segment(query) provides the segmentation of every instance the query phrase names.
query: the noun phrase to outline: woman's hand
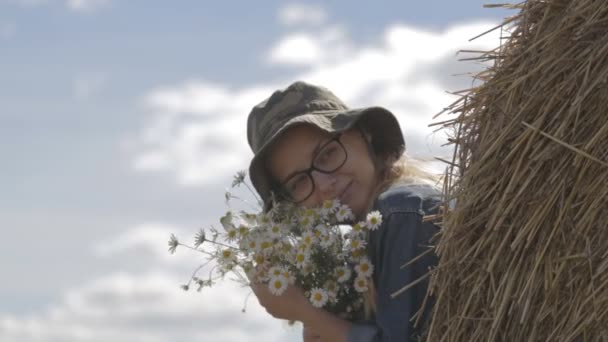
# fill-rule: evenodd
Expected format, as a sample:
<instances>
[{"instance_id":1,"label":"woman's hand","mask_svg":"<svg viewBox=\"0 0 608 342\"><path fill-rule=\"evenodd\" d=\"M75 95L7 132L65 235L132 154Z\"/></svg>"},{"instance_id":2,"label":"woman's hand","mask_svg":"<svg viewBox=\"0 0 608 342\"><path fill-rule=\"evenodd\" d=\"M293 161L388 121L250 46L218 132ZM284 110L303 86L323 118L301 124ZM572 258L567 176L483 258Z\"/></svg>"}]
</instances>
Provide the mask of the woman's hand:
<instances>
[{"instance_id":1,"label":"woman's hand","mask_svg":"<svg viewBox=\"0 0 608 342\"><path fill-rule=\"evenodd\" d=\"M250 285L259 302L266 310L270 314L275 318L303 322L304 326L303 337L305 342L316 342L323 341L342 342L347 340L348 333L351 324L347 321L340 318L322 309L315 308L304 295L303 291L299 287L292 285L287 287L286 291L279 296L273 295L268 288L268 284L252 282Z\"/></svg>"},{"instance_id":2,"label":"woman's hand","mask_svg":"<svg viewBox=\"0 0 608 342\"><path fill-rule=\"evenodd\" d=\"M250 285L259 302L266 310L270 314L274 317L280 319L298 321L302 321L306 310L309 310L312 306L304 295L302 290L298 287L293 285L288 286L284 293L278 296L271 293L266 284L260 283L251 283Z\"/></svg>"},{"instance_id":3,"label":"woman's hand","mask_svg":"<svg viewBox=\"0 0 608 342\"><path fill-rule=\"evenodd\" d=\"M303 329L303 342L321 342L321 338L319 334L313 330L309 325L304 324Z\"/></svg>"}]
</instances>

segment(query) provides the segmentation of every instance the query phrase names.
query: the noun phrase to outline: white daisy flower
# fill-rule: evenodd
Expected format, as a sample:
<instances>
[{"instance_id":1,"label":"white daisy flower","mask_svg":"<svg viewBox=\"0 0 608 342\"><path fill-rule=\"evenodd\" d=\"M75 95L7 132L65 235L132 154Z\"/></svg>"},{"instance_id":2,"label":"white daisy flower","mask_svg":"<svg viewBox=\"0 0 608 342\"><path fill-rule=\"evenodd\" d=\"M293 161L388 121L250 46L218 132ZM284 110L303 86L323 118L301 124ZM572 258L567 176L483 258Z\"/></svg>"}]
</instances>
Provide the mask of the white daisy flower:
<instances>
[{"instance_id":1,"label":"white daisy flower","mask_svg":"<svg viewBox=\"0 0 608 342\"><path fill-rule=\"evenodd\" d=\"M243 240L245 245L243 249L247 250L249 252L257 252L259 249L259 241L255 237L249 236L248 238Z\"/></svg>"},{"instance_id":2,"label":"white daisy flower","mask_svg":"<svg viewBox=\"0 0 608 342\"><path fill-rule=\"evenodd\" d=\"M330 281L326 281L323 287L326 291L331 302L336 302L339 289L338 285L335 281L329 280Z\"/></svg>"},{"instance_id":3,"label":"white daisy flower","mask_svg":"<svg viewBox=\"0 0 608 342\"><path fill-rule=\"evenodd\" d=\"M268 271L268 275L271 277L275 277L282 276L285 271L285 270L283 267L279 266L272 266Z\"/></svg>"},{"instance_id":4,"label":"white daisy flower","mask_svg":"<svg viewBox=\"0 0 608 342\"><path fill-rule=\"evenodd\" d=\"M296 278L294 274L290 271L286 269L285 268L282 274L288 281L289 284L292 285L295 283Z\"/></svg>"},{"instance_id":5,"label":"white daisy flower","mask_svg":"<svg viewBox=\"0 0 608 342\"><path fill-rule=\"evenodd\" d=\"M302 236L302 241L301 239L302 244L309 247L313 245L316 241L316 237L315 234L311 231L306 231Z\"/></svg>"},{"instance_id":6,"label":"white daisy flower","mask_svg":"<svg viewBox=\"0 0 608 342\"><path fill-rule=\"evenodd\" d=\"M326 217L331 214L335 213L338 209L340 205L339 201L336 199L332 200L324 200L320 209L320 214L324 217Z\"/></svg>"},{"instance_id":7,"label":"white daisy flower","mask_svg":"<svg viewBox=\"0 0 608 342\"><path fill-rule=\"evenodd\" d=\"M341 283L342 283L349 280L351 276L352 272L351 272L350 268L346 267L338 267L336 270L337 281Z\"/></svg>"},{"instance_id":8,"label":"white daisy flower","mask_svg":"<svg viewBox=\"0 0 608 342\"><path fill-rule=\"evenodd\" d=\"M326 304L328 300L328 295L326 291L322 289L316 288L315 288L311 290L310 297L310 301L314 307L319 308L323 307Z\"/></svg>"},{"instance_id":9,"label":"white daisy flower","mask_svg":"<svg viewBox=\"0 0 608 342\"><path fill-rule=\"evenodd\" d=\"M373 211L368 214L366 218L366 222L367 226L370 230L375 230L381 225L382 221L382 217L379 211Z\"/></svg>"},{"instance_id":10,"label":"white daisy flower","mask_svg":"<svg viewBox=\"0 0 608 342\"><path fill-rule=\"evenodd\" d=\"M366 241L357 237L353 237L350 241L350 247L351 251L356 251L361 249L365 247L366 245Z\"/></svg>"},{"instance_id":11,"label":"white daisy flower","mask_svg":"<svg viewBox=\"0 0 608 342\"><path fill-rule=\"evenodd\" d=\"M270 237L274 238L278 238L282 236L285 229L284 230L284 225L280 223L271 223L269 227L269 233Z\"/></svg>"},{"instance_id":12,"label":"white daisy flower","mask_svg":"<svg viewBox=\"0 0 608 342\"><path fill-rule=\"evenodd\" d=\"M236 227L229 225L231 226L224 227L226 228L226 232L225 237L227 241L235 241L238 237L238 231L236 228Z\"/></svg>"},{"instance_id":13,"label":"white daisy flower","mask_svg":"<svg viewBox=\"0 0 608 342\"><path fill-rule=\"evenodd\" d=\"M354 287L357 292L366 292L368 289L368 282L366 278L360 276L356 278L354 282Z\"/></svg>"},{"instance_id":14,"label":"white daisy flower","mask_svg":"<svg viewBox=\"0 0 608 342\"><path fill-rule=\"evenodd\" d=\"M360 260L366 256L366 250L364 249L357 249L359 250L351 251L350 256L350 260L353 262L357 262L357 264Z\"/></svg>"},{"instance_id":15,"label":"white daisy flower","mask_svg":"<svg viewBox=\"0 0 608 342\"><path fill-rule=\"evenodd\" d=\"M269 215L268 215L265 213L261 213L257 215L256 220L257 221L259 225L265 226L270 224L271 222Z\"/></svg>"},{"instance_id":16,"label":"white daisy flower","mask_svg":"<svg viewBox=\"0 0 608 342\"><path fill-rule=\"evenodd\" d=\"M225 249L221 249L219 252L219 260L222 261L231 261L236 260L236 255L235 251L231 248L227 248Z\"/></svg>"},{"instance_id":17,"label":"white daisy flower","mask_svg":"<svg viewBox=\"0 0 608 342\"><path fill-rule=\"evenodd\" d=\"M365 277L369 277L372 275L374 268L370 261L367 257L362 257L359 262L359 264L355 266L355 270L360 278L362 276Z\"/></svg>"},{"instance_id":18,"label":"white daisy flower","mask_svg":"<svg viewBox=\"0 0 608 342\"><path fill-rule=\"evenodd\" d=\"M261 253L259 253L254 255L253 259L257 265L263 265L267 264L267 258Z\"/></svg>"},{"instance_id":19,"label":"white daisy flower","mask_svg":"<svg viewBox=\"0 0 608 342\"><path fill-rule=\"evenodd\" d=\"M283 275L280 275L276 276L272 276L268 284L269 291L274 295L278 296L282 294L287 288L288 284L288 279L286 279Z\"/></svg>"},{"instance_id":20,"label":"white daisy flower","mask_svg":"<svg viewBox=\"0 0 608 342\"><path fill-rule=\"evenodd\" d=\"M309 257L309 253L308 253L305 251L298 251L295 255L294 260L295 266L301 269L302 268L308 263Z\"/></svg>"},{"instance_id":21,"label":"white daisy flower","mask_svg":"<svg viewBox=\"0 0 608 342\"><path fill-rule=\"evenodd\" d=\"M356 233L360 233L364 231L364 230L368 228L366 222L362 221L361 221L353 225L352 226L352 231Z\"/></svg>"},{"instance_id":22,"label":"white daisy flower","mask_svg":"<svg viewBox=\"0 0 608 342\"><path fill-rule=\"evenodd\" d=\"M352 220L354 217L352 210L347 206L345 205L341 205L337 210L336 215L336 219L340 222L344 222L348 220Z\"/></svg>"},{"instance_id":23,"label":"white daisy flower","mask_svg":"<svg viewBox=\"0 0 608 342\"><path fill-rule=\"evenodd\" d=\"M243 224L242 224L238 226L238 232L241 238L243 238L249 235L250 229L249 227Z\"/></svg>"},{"instance_id":24,"label":"white daisy flower","mask_svg":"<svg viewBox=\"0 0 608 342\"><path fill-rule=\"evenodd\" d=\"M262 252L267 254L271 252L274 245L272 240L268 239L262 239L259 243L259 250Z\"/></svg>"},{"instance_id":25,"label":"white daisy flower","mask_svg":"<svg viewBox=\"0 0 608 342\"><path fill-rule=\"evenodd\" d=\"M301 217L299 221L300 226L304 229L310 229L314 224L314 218L311 216L303 216L305 217Z\"/></svg>"},{"instance_id":26,"label":"white daisy flower","mask_svg":"<svg viewBox=\"0 0 608 342\"><path fill-rule=\"evenodd\" d=\"M320 241L319 243L321 247L326 249L330 247L335 241L334 237L333 235L329 233L325 233L320 237Z\"/></svg>"},{"instance_id":27,"label":"white daisy flower","mask_svg":"<svg viewBox=\"0 0 608 342\"><path fill-rule=\"evenodd\" d=\"M218 259L218 263L222 269L226 270L230 270L236 265L237 257L234 249L228 248L227 248L218 251L219 256Z\"/></svg>"}]
</instances>

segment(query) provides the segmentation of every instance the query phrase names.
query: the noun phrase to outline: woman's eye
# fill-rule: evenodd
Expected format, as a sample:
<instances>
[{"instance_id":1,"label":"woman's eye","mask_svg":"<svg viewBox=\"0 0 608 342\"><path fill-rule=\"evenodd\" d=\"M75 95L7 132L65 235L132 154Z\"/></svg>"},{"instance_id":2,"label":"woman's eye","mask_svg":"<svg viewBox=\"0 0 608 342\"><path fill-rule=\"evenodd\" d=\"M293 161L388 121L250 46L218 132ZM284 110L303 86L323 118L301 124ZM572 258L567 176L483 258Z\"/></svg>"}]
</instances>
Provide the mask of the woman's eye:
<instances>
[{"instance_id":1,"label":"woman's eye","mask_svg":"<svg viewBox=\"0 0 608 342\"><path fill-rule=\"evenodd\" d=\"M305 187L307 179L307 176L303 175L300 175L295 177L289 182L289 186L288 187L291 192L294 193L298 192L298 190L300 190Z\"/></svg>"},{"instance_id":2,"label":"woman's eye","mask_svg":"<svg viewBox=\"0 0 608 342\"><path fill-rule=\"evenodd\" d=\"M326 165L329 162L334 158L335 158L337 151L337 147L332 145L328 146L324 149L321 152L317 159L317 162L322 165Z\"/></svg>"}]
</instances>

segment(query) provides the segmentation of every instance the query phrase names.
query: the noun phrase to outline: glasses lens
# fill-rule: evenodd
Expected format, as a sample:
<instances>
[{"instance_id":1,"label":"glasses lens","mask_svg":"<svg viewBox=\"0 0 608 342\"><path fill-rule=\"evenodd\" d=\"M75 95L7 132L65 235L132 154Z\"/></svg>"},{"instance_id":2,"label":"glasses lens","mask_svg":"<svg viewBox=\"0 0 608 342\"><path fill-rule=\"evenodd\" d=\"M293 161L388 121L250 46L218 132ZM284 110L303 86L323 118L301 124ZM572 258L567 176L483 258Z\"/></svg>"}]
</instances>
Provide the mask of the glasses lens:
<instances>
[{"instance_id":1,"label":"glasses lens","mask_svg":"<svg viewBox=\"0 0 608 342\"><path fill-rule=\"evenodd\" d=\"M307 173L303 172L292 176L284 185L286 190L293 201L297 202L304 201L312 193L313 189L313 181Z\"/></svg>"},{"instance_id":2,"label":"glasses lens","mask_svg":"<svg viewBox=\"0 0 608 342\"><path fill-rule=\"evenodd\" d=\"M342 166L346 158L346 152L342 146L337 139L331 141L322 148L317 155L314 160L313 165L319 170L326 172L331 172L335 171Z\"/></svg>"}]
</instances>

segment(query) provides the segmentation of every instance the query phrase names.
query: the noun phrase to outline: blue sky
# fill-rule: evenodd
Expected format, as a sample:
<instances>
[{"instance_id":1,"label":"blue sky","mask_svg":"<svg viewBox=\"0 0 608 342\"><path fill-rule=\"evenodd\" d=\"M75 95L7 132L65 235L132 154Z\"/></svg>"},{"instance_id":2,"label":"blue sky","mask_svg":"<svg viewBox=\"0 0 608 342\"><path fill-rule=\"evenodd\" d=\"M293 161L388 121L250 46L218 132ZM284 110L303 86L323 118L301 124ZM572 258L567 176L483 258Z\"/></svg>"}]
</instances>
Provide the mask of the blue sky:
<instances>
[{"instance_id":1,"label":"blue sky","mask_svg":"<svg viewBox=\"0 0 608 342\"><path fill-rule=\"evenodd\" d=\"M193 234L198 227L213 224L224 211L223 192L235 170L245 167L251 155L244 139L246 112L274 90L301 78L327 86L353 107L380 104L394 111L400 118L411 154L423 156L444 155L442 135L430 136L426 124L453 98L444 93L470 86L471 79L451 75L479 69L479 65L457 61L456 51L461 48L490 48L499 44L496 34L468 43L468 39L499 23L510 11L481 8L486 1L320 1L316 2L240 1L0 0L0 175L0 224L3 228L0 294L0 341L67 341L150 338L154 341L201 340L199 333L183 326L199 323L209 328L203 340L228 341L252 334L270 340L296 339L297 332L273 320L253 304L252 312L242 316L237 305L209 309L215 297L230 294L239 304L246 292L226 286L207 294L182 294L177 287L199 261L192 255L169 257L166 252L166 240L171 232ZM128 312L124 306L151 306L147 298L163 305L148 309L156 315ZM107 332L113 317L124 317L121 327ZM238 322L231 325L213 324L220 316ZM95 297L113 298L101 306ZM96 313L85 311L96 303L100 305ZM159 325L168 327L162 334L154 331ZM170 298L176 307L166 308ZM95 317L94 324L83 317Z\"/></svg>"}]
</instances>

